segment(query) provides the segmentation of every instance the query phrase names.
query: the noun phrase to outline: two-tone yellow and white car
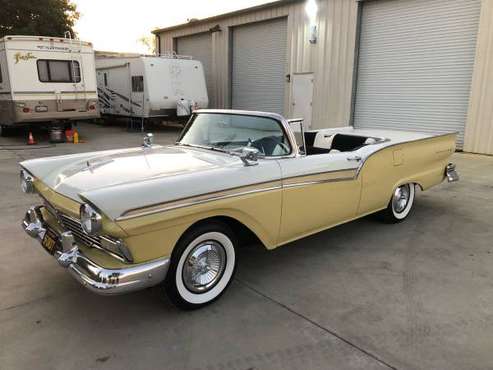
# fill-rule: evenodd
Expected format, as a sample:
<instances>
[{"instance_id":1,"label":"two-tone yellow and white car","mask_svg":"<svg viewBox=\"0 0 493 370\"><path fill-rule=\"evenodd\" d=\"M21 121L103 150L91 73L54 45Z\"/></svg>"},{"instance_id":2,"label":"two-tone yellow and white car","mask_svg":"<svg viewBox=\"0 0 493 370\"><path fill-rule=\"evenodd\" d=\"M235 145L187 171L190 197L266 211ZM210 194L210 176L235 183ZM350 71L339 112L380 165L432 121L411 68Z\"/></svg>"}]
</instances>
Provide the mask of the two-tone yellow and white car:
<instances>
[{"instance_id":1,"label":"two-tone yellow and white car","mask_svg":"<svg viewBox=\"0 0 493 370\"><path fill-rule=\"evenodd\" d=\"M29 160L21 163L21 186L26 193L38 193L43 203L29 209L22 224L27 234L37 239L46 250L82 284L96 293L105 294L125 293L160 284L174 303L183 308L197 308L212 302L223 293L233 278L241 235L246 231L256 236L268 250L322 230L377 212L390 222L402 222L411 212L417 187L425 190L445 180L456 181L458 177L450 158L455 149L456 133L435 135L415 132L367 130L348 127L304 132L300 122L269 113L226 110L201 110L194 113L174 146L153 145L151 135L147 136L142 147Z\"/></svg>"}]
</instances>

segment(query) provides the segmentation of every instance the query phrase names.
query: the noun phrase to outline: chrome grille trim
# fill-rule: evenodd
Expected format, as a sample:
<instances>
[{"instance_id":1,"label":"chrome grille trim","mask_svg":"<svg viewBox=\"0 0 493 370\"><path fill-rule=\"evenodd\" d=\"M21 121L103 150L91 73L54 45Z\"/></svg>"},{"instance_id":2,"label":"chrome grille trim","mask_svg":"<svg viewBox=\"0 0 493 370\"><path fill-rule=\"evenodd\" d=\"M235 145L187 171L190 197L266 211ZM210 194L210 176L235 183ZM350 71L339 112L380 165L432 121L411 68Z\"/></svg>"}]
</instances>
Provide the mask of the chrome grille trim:
<instances>
[{"instance_id":1,"label":"chrome grille trim","mask_svg":"<svg viewBox=\"0 0 493 370\"><path fill-rule=\"evenodd\" d=\"M67 229L67 231L71 231L74 235L74 237L87 246L101 248L101 241L99 237L94 237L87 234L82 228L80 221L59 212L59 218L64 229Z\"/></svg>"},{"instance_id":2,"label":"chrome grille trim","mask_svg":"<svg viewBox=\"0 0 493 370\"><path fill-rule=\"evenodd\" d=\"M120 255L113 252L107 249L102 246L101 237L97 236L91 236L86 233L83 229L80 221L76 219L62 213L58 212L58 218L60 221L62 227L68 231L71 231L73 235L75 240L89 247L93 247L102 251L123 262L128 262L125 258ZM110 237L103 237L107 240L111 241Z\"/></svg>"},{"instance_id":3,"label":"chrome grille trim","mask_svg":"<svg viewBox=\"0 0 493 370\"><path fill-rule=\"evenodd\" d=\"M133 262L133 258L127 249L127 253L122 252L124 255L111 251L103 246L102 239L103 239L108 243L119 243L109 236L92 236L87 234L83 229L80 220L62 213L43 197L40 195L43 200L44 206L56 219L61 228L65 231L71 231L75 240L75 241L87 247L98 249L124 263Z\"/></svg>"}]
</instances>

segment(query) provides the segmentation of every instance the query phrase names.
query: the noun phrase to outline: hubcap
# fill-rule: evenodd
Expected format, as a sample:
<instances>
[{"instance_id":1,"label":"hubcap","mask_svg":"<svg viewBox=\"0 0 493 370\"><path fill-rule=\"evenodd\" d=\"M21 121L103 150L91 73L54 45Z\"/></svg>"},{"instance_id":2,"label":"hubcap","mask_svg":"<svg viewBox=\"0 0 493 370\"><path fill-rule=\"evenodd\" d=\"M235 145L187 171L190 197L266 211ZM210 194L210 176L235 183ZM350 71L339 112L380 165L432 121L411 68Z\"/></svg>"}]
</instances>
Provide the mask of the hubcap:
<instances>
[{"instance_id":1,"label":"hubcap","mask_svg":"<svg viewBox=\"0 0 493 370\"><path fill-rule=\"evenodd\" d=\"M409 184L407 184L397 188L394 193L392 201L394 211L397 213L402 213L406 208L408 204L410 197L410 188Z\"/></svg>"},{"instance_id":2,"label":"hubcap","mask_svg":"<svg viewBox=\"0 0 493 370\"><path fill-rule=\"evenodd\" d=\"M224 247L219 243L215 241L204 241L193 248L189 254L184 264L183 271L183 281L187 289L196 293L202 293L206 292L214 287L220 279L224 271L226 264L226 255Z\"/></svg>"}]
</instances>

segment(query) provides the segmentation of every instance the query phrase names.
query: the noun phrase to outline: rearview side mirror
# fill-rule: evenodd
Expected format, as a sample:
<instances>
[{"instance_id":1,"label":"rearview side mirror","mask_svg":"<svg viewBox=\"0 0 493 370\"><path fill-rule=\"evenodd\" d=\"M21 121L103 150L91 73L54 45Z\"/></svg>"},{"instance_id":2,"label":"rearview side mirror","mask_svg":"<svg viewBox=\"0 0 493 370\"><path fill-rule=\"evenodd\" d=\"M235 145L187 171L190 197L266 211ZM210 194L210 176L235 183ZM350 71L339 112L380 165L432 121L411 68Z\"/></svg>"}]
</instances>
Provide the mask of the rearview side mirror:
<instances>
[{"instance_id":1,"label":"rearview side mirror","mask_svg":"<svg viewBox=\"0 0 493 370\"><path fill-rule=\"evenodd\" d=\"M239 153L239 156L245 166L253 166L258 164L259 152L260 154L259 150L253 147L243 147Z\"/></svg>"},{"instance_id":2,"label":"rearview side mirror","mask_svg":"<svg viewBox=\"0 0 493 370\"><path fill-rule=\"evenodd\" d=\"M234 156L239 157L246 167L247 166L253 166L258 165L258 160L262 155L259 150L255 148L250 146L246 146L236 150L231 151L228 153Z\"/></svg>"}]
</instances>

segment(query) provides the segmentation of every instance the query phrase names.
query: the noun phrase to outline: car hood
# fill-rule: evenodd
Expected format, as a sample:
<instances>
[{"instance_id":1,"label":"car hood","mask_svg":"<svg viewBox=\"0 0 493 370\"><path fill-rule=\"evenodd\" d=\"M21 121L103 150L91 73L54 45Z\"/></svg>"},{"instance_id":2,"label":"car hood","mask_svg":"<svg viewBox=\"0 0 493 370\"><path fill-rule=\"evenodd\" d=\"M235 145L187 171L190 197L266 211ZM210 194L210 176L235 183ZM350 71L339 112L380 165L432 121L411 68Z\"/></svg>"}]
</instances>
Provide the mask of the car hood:
<instances>
[{"instance_id":1,"label":"car hood","mask_svg":"<svg viewBox=\"0 0 493 370\"><path fill-rule=\"evenodd\" d=\"M83 155L47 158L43 164L43 159L23 162L21 166L25 168L35 176L39 178L48 186L59 193L80 202L79 194L98 189L139 182L170 176L175 176L188 173L205 171L229 165L237 160L224 153L214 153L177 146L144 149L139 148L126 150L89 153Z\"/></svg>"},{"instance_id":2,"label":"car hood","mask_svg":"<svg viewBox=\"0 0 493 370\"><path fill-rule=\"evenodd\" d=\"M58 157L36 159L22 162L21 166L56 192L78 202L89 202L98 208L111 219L117 219L129 211L205 194L211 194L228 189L236 189L253 184L280 180L281 174L277 161L261 160L257 166L245 166L238 157L225 153L175 145L167 147L139 148L69 155Z\"/></svg>"}]
</instances>

